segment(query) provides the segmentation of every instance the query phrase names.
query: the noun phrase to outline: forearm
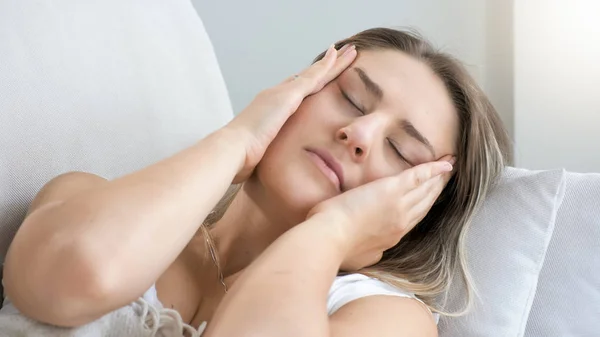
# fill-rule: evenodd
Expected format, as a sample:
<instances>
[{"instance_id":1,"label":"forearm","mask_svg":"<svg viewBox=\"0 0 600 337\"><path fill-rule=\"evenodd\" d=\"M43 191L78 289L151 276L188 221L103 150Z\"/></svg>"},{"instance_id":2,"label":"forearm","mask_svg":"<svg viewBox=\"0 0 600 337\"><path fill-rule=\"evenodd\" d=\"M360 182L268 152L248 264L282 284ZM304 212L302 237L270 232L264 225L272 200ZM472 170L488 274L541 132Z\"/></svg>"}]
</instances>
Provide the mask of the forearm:
<instances>
[{"instance_id":1,"label":"forearm","mask_svg":"<svg viewBox=\"0 0 600 337\"><path fill-rule=\"evenodd\" d=\"M259 336L263 337L274 336L308 336L315 337L328 336L328 317L326 307L328 293L345 254L338 235L331 226L327 226L324 219L314 217L290 230L279 238L255 261L246 270L221 303L206 332L206 337L237 336Z\"/></svg>"},{"instance_id":2,"label":"forearm","mask_svg":"<svg viewBox=\"0 0 600 337\"><path fill-rule=\"evenodd\" d=\"M49 282L53 280L89 280L97 275L103 279L103 283L119 287L109 290L125 300L151 285L183 249L197 230L202 221L227 189L244 160L243 148L238 146L232 136L217 131L189 148L144 169L109 182L97 189L88 190L77 196L53 206L40 209L31 214L23 224L12 245L13 255L18 257L20 268L27 268L28 279L41 278Z\"/></svg>"}]
</instances>

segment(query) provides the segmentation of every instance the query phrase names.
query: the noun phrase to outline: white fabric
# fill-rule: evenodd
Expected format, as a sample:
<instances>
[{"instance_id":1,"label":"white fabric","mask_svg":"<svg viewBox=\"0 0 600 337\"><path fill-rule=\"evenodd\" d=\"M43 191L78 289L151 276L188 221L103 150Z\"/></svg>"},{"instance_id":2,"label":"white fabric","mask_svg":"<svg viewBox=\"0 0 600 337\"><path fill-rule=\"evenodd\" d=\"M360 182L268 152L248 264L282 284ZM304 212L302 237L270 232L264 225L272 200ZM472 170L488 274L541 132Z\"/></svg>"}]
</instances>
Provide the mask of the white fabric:
<instances>
[{"instance_id":1,"label":"white fabric","mask_svg":"<svg viewBox=\"0 0 600 337\"><path fill-rule=\"evenodd\" d=\"M114 0L92 1L59 0L47 1L25 0L2 0L0 4L0 150L0 263L32 197L46 181L60 173L73 170L90 171L112 179L165 157L194 142L230 119L232 114L224 83L210 42L202 24L188 0ZM527 336L592 335L600 330L597 326L599 295L598 259L598 179L569 175L574 187L568 187L568 205L560 209L556 239L551 241L548 260L540 276L539 293L534 302L535 283L553 227L553 211L561 202L562 171L532 172L510 169L502 187L492 196L476 221L468 242L473 269L483 300L469 317L440 323L440 336L477 335L520 336L532 301L533 305L527 326Z\"/></svg>"},{"instance_id":2,"label":"white fabric","mask_svg":"<svg viewBox=\"0 0 600 337\"><path fill-rule=\"evenodd\" d=\"M600 174L588 174L568 173L566 177L567 183L563 203L559 209L553 236L548 249L543 267L541 271L536 294L527 324L525 336L532 337L576 336L583 337L600 336Z\"/></svg>"},{"instance_id":3,"label":"white fabric","mask_svg":"<svg viewBox=\"0 0 600 337\"><path fill-rule=\"evenodd\" d=\"M0 310L0 337L18 336L31 337L43 336L48 337L120 337L124 336L131 337L184 337L184 330L189 333L185 336L200 337L207 324L202 325L196 329L182 322L180 315L175 310L163 308L156 295L156 290L153 286L140 299L129 305L114 311L89 324L74 328L62 328L40 323L21 315L7 297L4 302L4 306Z\"/></svg>"},{"instance_id":4,"label":"white fabric","mask_svg":"<svg viewBox=\"0 0 600 337\"><path fill-rule=\"evenodd\" d=\"M379 280L368 277L362 274L351 274L337 277L333 284L328 297L327 306L329 315L332 315L344 305L354 300L365 297L377 295L396 296L400 297L413 298L424 304L424 302L419 299L412 293L401 290ZM439 315L436 313L432 314L437 324L439 320Z\"/></svg>"},{"instance_id":5,"label":"white fabric","mask_svg":"<svg viewBox=\"0 0 600 337\"><path fill-rule=\"evenodd\" d=\"M91 1L61 0L46 1L28 0L2 0L0 6L0 262L4 261L5 252L32 199L43 184L58 174L74 170L93 172L107 178L113 178L144 167L192 144L231 119L233 115L227 93L212 46L202 24L189 0L113 0Z\"/></svg>"},{"instance_id":6,"label":"white fabric","mask_svg":"<svg viewBox=\"0 0 600 337\"><path fill-rule=\"evenodd\" d=\"M163 308L157 296L154 286L144 294L142 299L104 316L98 320L83 326L71 329L64 329L50 326L36 322L21 315L7 298L4 305L0 310L0 337L11 336L81 337L104 336L155 337L182 337L184 329L191 332L193 337L199 337L206 326L204 322L197 330L182 323L181 318L176 311ZM327 302L327 311L330 316L347 303L360 298L377 295L396 296L416 299L414 295L391 286L378 280L370 278L360 274L352 274L336 278L331 286Z\"/></svg>"},{"instance_id":7,"label":"white fabric","mask_svg":"<svg viewBox=\"0 0 600 337\"><path fill-rule=\"evenodd\" d=\"M533 300L535 296L538 278L555 225L556 213L563 200L565 181L563 170L543 171L530 171L522 169L508 168L497 187L493 190L476 216L467 237L467 252L470 269L480 296L470 314L457 318L441 317L440 322L440 337L469 336L523 336ZM465 294L462 289L463 282L454 282L449 293L449 310L456 310L464 305Z\"/></svg>"}]
</instances>

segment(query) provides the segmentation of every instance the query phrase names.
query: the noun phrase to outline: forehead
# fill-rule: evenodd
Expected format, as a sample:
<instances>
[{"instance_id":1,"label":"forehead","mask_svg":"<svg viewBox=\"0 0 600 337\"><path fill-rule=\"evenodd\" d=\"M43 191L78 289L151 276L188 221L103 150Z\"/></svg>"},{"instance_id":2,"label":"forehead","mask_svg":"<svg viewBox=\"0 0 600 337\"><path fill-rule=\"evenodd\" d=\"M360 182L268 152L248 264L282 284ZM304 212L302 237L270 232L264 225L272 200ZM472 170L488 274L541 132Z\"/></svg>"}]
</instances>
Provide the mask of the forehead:
<instances>
[{"instance_id":1,"label":"forehead","mask_svg":"<svg viewBox=\"0 0 600 337\"><path fill-rule=\"evenodd\" d=\"M454 145L458 130L458 119L449 94L443 82L428 65L402 52L393 50L368 50L360 52L352 66L344 72L344 77L355 83L359 83L360 79L354 68L361 68L370 78L374 82L380 86L384 94L383 100L378 108L398 115L399 118L409 120L431 143L440 157L446 154L454 153Z\"/></svg>"}]
</instances>

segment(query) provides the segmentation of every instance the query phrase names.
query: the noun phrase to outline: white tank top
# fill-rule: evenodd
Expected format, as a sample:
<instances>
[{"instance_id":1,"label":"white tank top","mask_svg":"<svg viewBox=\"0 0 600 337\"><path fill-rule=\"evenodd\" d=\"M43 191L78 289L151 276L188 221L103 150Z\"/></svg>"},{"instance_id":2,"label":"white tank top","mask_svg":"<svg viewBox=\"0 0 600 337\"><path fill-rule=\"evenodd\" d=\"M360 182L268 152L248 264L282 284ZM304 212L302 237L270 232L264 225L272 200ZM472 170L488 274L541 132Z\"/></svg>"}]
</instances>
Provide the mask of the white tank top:
<instances>
[{"instance_id":1,"label":"white tank top","mask_svg":"<svg viewBox=\"0 0 600 337\"><path fill-rule=\"evenodd\" d=\"M344 305L354 300L368 296L379 295L385 295L402 297L413 298L422 303L424 303L413 294L402 290L376 279L368 277L362 274L350 274L348 275L336 277L329 292L327 303L328 314L331 315L341 308ZM432 313L436 324L439 322L439 314Z\"/></svg>"}]
</instances>

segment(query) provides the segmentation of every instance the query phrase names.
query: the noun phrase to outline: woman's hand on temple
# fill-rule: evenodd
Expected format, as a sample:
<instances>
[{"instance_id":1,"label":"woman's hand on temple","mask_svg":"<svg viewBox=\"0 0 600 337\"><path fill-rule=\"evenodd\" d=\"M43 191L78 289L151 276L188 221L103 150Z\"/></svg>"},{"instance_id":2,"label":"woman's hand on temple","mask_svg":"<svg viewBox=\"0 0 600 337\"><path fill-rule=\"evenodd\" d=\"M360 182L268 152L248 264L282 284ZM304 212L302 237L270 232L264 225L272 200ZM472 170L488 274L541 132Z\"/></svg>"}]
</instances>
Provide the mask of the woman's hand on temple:
<instances>
[{"instance_id":1,"label":"woman's hand on temple","mask_svg":"<svg viewBox=\"0 0 600 337\"><path fill-rule=\"evenodd\" d=\"M247 107L223 128L234 132L234 137L244 137L245 151L245 161L242 167L234 179L234 183L238 183L247 179L263 156L267 148L288 118L297 110L304 98L319 91L328 83L334 79L346 69L353 61L357 55L354 46L344 46L338 51L331 45L324 57L297 75L291 77L282 83L259 93L248 107Z\"/></svg>"},{"instance_id":2,"label":"woman's hand on temple","mask_svg":"<svg viewBox=\"0 0 600 337\"><path fill-rule=\"evenodd\" d=\"M308 217L319 217L335 228L334 232L346 255L341 267L342 270L351 271L357 270L376 263L380 260L383 252L397 244L403 236L424 218L450 179L453 160L451 156L447 156L438 161L422 164L404 171L397 175L376 180L345 192L337 196L322 202L314 207L309 213Z\"/></svg>"}]
</instances>

